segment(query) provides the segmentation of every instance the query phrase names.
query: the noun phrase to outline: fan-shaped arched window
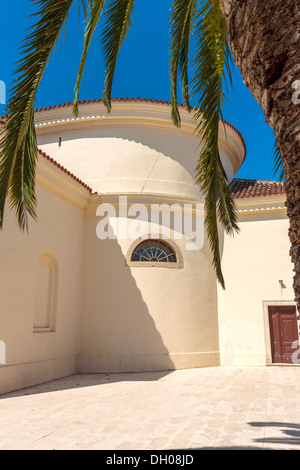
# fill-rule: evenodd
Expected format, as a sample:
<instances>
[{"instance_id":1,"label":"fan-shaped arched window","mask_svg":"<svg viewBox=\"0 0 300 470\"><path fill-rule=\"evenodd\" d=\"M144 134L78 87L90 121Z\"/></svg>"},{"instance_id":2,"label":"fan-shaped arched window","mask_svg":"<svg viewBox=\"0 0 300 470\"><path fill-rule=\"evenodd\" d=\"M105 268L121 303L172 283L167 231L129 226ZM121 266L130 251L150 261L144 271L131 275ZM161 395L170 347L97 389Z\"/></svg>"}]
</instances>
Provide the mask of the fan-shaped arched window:
<instances>
[{"instance_id":1,"label":"fan-shaped arched window","mask_svg":"<svg viewBox=\"0 0 300 470\"><path fill-rule=\"evenodd\" d=\"M165 242L161 240L155 240L150 239L143 241L135 247L132 253L131 258L132 262L138 261L145 262L163 262L176 263L177 261L175 252L171 246Z\"/></svg>"}]
</instances>

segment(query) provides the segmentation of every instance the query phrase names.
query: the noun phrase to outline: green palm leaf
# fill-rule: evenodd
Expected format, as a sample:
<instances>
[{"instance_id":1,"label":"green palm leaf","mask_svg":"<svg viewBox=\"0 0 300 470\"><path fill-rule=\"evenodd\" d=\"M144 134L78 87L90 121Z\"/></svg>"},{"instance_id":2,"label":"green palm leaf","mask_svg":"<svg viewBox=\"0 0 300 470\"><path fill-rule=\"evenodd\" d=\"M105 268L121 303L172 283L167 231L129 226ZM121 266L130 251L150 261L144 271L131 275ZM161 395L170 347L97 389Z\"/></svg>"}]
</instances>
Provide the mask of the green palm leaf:
<instances>
[{"instance_id":1,"label":"green palm leaf","mask_svg":"<svg viewBox=\"0 0 300 470\"><path fill-rule=\"evenodd\" d=\"M118 54L122 44L125 39L128 28L131 26L131 19L134 9L134 0L110 0L104 17L106 18L102 35L103 51L106 69L105 84L105 88L103 94L103 101L109 113L111 110L111 98L112 84L117 60Z\"/></svg>"},{"instance_id":2,"label":"green palm leaf","mask_svg":"<svg viewBox=\"0 0 300 470\"><path fill-rule=\"evenodd\" d=\"M285 176L284 173L281 156L280 149L279 151L277 140L275 140L273 152L273 162L274 166L273 171L274 169L274 174L275 176L278 172L279 174L279 181L283 181Z\"/></svg>"},{"instance_id":3,"label":"green palm leaf","mask_svg":"<svg viewBox=\"0 0 300 470\"><path fill-rule=\"evenodd\" d=\"M223 86L226 71L231 84L231 57L227 39L227 25L220 8L219 0L206 0L200 9L195 30L196 49L193 63L194 67L192 86L192 94L197 97L196 111L194 117L197 122L197 129L202 142L202 147L196 169L196 180L203 190L205 197L205 225L213 256L213 262L219 282L224 289L225 285L221 267L221 262L219 246L218 221L222 224L226 232L231 234L238 231L235 203L227 184L227 178L221 162L218 146L219 127L223 97Z\"/></svg>"},{"instance_id":4,"label":"green palm leaf","mask_svg":"<svg viewBox=\"0 0 300 470\"><path fill-rule=\"evenodd\" d=\"M34 16L40 17L30 33L25 39L22 52L23 56L19 63L16 73L17 77L11 93L12 98L8 102L6 109L8 117L5 123L3 136L0 143L2 151L0 166L0 227L2 227L6 199L8 198L10 205L16 209L19 225L21 229L27 228L29 214L36 218L35 173L37 156L36 139L34 124L34 103L37 89L52 51L58 40L62 28L67 19L73 0L66 0L58 2L57 0L34 0L40 9Z\"/></svg>"},{"instance_id":5,"label":"green palm leaf","mask_svg":"<svg viewBox=\"0 0 300 470\"><path fill-rule=\"evenodd\" d=\"M171 11L170 23L171 27L170 34L171 34L170 53L170 67L171 89L171 102L172 106L171 115L174 123L179 127L180 121L180 117L177 102L177 89L178 71L180 72L182 85L182 93L185 106L190 111L188 70L189 58L190 39L193 32L194 22L197 12L197 7L200 0L173 0Z\"/></svg>"},{"instance_id":6,"label":"green palm leaf","mask_svg":"<svg viewBox=\"0 0 300 470\"><path fill-rule=\"evenodd\" d=\"M84 41L84 45L79 69L75 89L75 96L73 104L73 113L78 117L78 105L79 89L85 67L88 50L94 33L99 21L101 14L103 11L105 0L89 0L89 4L86 12L87 20L87 25L85 31Z\"/></svg>"}]
</instances>

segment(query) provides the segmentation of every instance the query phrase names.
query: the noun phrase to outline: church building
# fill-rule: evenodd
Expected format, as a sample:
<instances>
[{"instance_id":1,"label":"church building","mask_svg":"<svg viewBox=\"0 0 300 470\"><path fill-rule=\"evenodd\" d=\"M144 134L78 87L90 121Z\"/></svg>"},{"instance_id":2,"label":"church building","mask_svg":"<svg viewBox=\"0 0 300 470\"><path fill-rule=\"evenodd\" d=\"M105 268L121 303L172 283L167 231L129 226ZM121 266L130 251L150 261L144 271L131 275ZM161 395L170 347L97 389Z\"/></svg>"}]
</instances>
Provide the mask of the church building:
<instances>
[{"instance_id":1,"label":"church building","mask_svg":"<svg viewBox=\"0 0 300 470\"><path fill-rule=\"evenodd\" d=\"M137 99L115 99L112 104L112 112L108 115L101 100L80 102L78 119L73 116L71 103L36 110L35 119L38 144L38 159L36 180L37 198L37 221L30 220L28 233L19 231L15 214L7 205L3 229L0 233L0 275L1 295L0 318L0 394L78 373L120 373L206 367L248 367L298 363L299 330L292 285L293 269L289 255L288 219L286 214L284 184L279 182L240 179L235 177L246 156L246 147L240 132L227 122L220 121L219 144L220 155L237 208L240 231L233 237L225 234L220 225L219 234L225 290L217 281L204 224L204 198L194 178L200 143L192 116L181 107L181 128L176 128L170 119L170 103Z\"/></svg>"}]
</instances>

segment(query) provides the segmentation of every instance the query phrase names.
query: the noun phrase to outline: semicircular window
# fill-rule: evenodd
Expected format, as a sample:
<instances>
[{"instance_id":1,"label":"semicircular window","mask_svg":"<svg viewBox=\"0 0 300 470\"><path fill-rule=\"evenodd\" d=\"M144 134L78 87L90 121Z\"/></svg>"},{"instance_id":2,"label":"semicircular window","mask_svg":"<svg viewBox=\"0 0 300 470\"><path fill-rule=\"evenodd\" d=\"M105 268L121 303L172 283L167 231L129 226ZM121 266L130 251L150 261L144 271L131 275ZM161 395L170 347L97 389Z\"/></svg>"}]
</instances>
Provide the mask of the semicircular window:
<instances>
[{"instance_id":1,"label":"semicircular window","mask_svg":"<svg viewBox=\"0 0 300 470\"><path fill-rule=\"evenodd\" d=\"M131 257L131 261L156 262L170 262L175 263L177 262L176 255L174 251L171 246L164 242L160 240L153 240L149 239L144 241L137 245L133 252Z\"/></svg>"}]
</instances>

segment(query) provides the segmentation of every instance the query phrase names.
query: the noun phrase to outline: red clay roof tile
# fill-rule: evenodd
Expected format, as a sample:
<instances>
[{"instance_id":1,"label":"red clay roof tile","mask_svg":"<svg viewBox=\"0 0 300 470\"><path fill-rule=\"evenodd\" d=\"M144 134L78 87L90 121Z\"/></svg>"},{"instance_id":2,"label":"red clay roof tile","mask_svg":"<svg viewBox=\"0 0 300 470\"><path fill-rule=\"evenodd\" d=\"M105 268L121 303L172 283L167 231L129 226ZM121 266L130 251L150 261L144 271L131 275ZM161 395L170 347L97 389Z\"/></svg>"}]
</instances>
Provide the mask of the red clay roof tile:
<instances>
[{"instance_id":1,"label":"red clay roof tile","mask_svg":"<svg viewBox=\"0 0 300 470\"><path fill-rule=\"evenodd\" d=\"M47 160L53 164L58 168L69 176L86 189L90 192L92 192L92 190L89 186L74 175L69 171L48 155L40 149L37 149L39 155L40 155ZM0 125L4 125L5 123L5 121L0 121Z\"/></svg>"},{"instance_id":2,"label":"red clay roof tile","mask_svg":"<svg viewBox=\"0 0 300 470\"><path fill-rule=\"evenodd\" d=\"M234 179L231 184L231 191L235 199L240 199L254 197L270 196L280 194L285 194L284 186L284 182L272 181L240 179Z\"/></svg>"},{"instance_id":3,"label":"red clay roof tile","mask_svg":"<svg viewBox=\"0 0 300 470\"><path fill-rule=\"evenodd\" d=\"M52 158L47 155L47 154L40 149L38 149L38 154L53 164L58 168L69 176L86 189L90 192L92 192L92 190L87 184L82 181L69 171L56 161Z\"/></svg>"}]
</instances>

